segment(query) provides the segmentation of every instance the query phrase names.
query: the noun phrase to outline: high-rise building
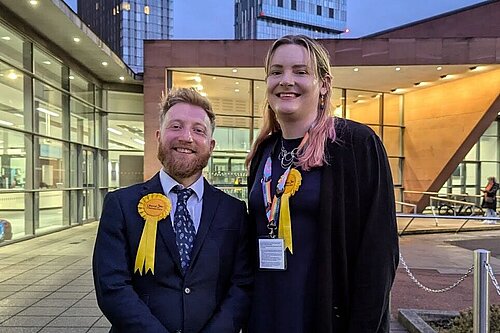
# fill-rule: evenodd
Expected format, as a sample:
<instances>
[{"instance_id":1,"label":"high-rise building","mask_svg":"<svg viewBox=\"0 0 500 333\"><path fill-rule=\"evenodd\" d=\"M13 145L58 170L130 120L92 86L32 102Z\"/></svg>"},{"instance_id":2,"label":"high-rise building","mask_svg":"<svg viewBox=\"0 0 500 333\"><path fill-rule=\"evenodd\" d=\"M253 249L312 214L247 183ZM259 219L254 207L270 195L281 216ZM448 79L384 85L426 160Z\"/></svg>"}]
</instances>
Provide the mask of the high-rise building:
<instances>
[{"instance_id":1,"label":"high-rise building","mask_svg":"<svg viewBox=\"0 0 500 333\"><path fill-rule=\"evenodd\" d=\"M235 0L235 39L275 39L287 34L301 34L316 38L332 38L339 37L340 33L344 32L346 28L347 12L347 0Z\"/></svg>"},{"instance_id":2,"label":"high-rise building","mask_svg":"<svg viewBox=\"0 0 500 333\"><path fill-rule=\"evenodd\" d=\"M110 46L112 50L122 58L136 73L143 72L143 39L168 39L172 38L173 32L173 0L130 0L126 1L112 0L78 0L78 14L87 25L104 41Z\"/></svg>"}]
</instances>

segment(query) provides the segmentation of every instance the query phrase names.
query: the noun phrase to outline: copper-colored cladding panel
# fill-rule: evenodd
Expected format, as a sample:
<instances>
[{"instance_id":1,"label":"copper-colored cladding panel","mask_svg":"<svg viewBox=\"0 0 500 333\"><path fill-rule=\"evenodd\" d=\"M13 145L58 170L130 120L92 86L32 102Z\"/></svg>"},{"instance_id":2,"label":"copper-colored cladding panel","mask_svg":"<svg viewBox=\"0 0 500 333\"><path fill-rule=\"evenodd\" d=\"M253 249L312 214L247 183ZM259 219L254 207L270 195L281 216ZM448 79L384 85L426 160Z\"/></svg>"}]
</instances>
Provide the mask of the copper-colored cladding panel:
<instances>
[{"instance_id":1,"label":"copper-colored cladding panel","mask_svg":"<svg viewBox=\"0 0 500 333\"><path fill-rule=\"evenodd\" d=\"M490 22L500 22L500 14L498 1L490 1L490 3L482 3L473 5L469 7L450 12L403 26L380 32L369 36L371 38L444 38L467 37L498 37L500 31L485 27L490 27Z\"/></svg>"},{"instance_id":2,"label":"copper-colored cladding panel","mask_svg":"<svg viewBox=\"0 0 500 333\"><path fill-rule=\"evenodd\" d=\"M486 73L405 94L404 102L405 118L404 151L405 158L403 171L404 177L403 184L404 188L414 191L426 191L435 192L439 190L465 156L495 118L500 109L500 69ZM405 200L418 204L420 211L428 204L428 199L418 195L405 195Z\"/></svg>"}]
</instances>

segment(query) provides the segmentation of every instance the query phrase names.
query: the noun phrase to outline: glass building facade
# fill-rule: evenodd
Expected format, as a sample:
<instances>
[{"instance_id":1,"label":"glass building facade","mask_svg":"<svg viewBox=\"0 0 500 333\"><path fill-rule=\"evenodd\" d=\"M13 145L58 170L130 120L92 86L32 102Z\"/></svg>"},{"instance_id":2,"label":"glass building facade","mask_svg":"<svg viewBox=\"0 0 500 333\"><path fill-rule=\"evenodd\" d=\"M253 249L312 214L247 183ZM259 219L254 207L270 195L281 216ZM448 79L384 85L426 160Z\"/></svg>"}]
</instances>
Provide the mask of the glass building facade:
<instances>
[{"instance_id":1,"label":"glass building facade","mask_svg":"<svg viewBox=\"0 0 500 333\"><path fill-rule=\"evenodd\" d=\"M98 219L103 197L108 190L143 180L143 94L107 89L89 73L83 72L63 62L60 58L0 21L0 219L11 223L14 240L45 233Z\"/></svg>"},{"instance_id":2,"label":"glass building facade","mask_svg":"<svg viewBox=\"0 0 500 333\"><path fill-rule=\"evenodd\" d=\"M100 38L106 42L116 54L120 56L125 63L137 73L143 72L143 55L144 51L143 44L143 39L171 39L173 35L173 0L131 0L127 1L109 0L98 0L94 1L78 0L78 13L82 20L88 24L90 28L98 34Z\"/></svg>"},{"instance_id":3,"label":"glass building facade","mask_svg":"<svg viewBox=\"0 0 500 333\"><path fill-rule=\"evenodd\" d=\"M347 8L347 0L235 0L235 39L275 39L288 34L301 34L316 38L334 38L346 30Z\"/></svg>"}]
</instances>

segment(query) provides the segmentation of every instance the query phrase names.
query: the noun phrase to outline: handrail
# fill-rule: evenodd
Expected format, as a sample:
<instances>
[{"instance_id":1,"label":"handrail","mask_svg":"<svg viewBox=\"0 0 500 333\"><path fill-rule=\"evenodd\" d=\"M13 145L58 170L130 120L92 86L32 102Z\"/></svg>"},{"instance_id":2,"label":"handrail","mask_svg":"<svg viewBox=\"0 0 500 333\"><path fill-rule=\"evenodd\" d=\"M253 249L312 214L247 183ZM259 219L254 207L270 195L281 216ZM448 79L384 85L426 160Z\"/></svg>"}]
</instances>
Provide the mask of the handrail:
<instances>
[{"instance_id":1,"label":"handrail","mask_svg":"<svg viewBox=\"0 0 500 333\"><path fill-rule=\"evenodd\" d=\"M408 223L399 234L401 237L407 229L411 225L415 218L431 219L440 218L452 220L466 220L455 232L456 233L460 232L467 223L471 220L477 220L481 221L486 220L500 222L500 217L495 217L473 216L465 216L467 217L459 216L435 215L414 214L406 213L397 213L396 216L398 218L409 218L410 220Z\"/></svg>"},{"instance_id":2,"label":"handrail","mask_svg":"<svg viewBox=\"0 0 500 333\"><path fill-rule=\"evenodd\" d=\"M478 206L474 203L473 203L465 201L455 200L443 198L437 197L430 197L430 202L432 207L432 200L447 202L451 203L455 203L465 205Z\"/></svg>"},{"instance_id":3,"label":"handrail","mask_svg":"<svg viewBox=\"0 0 500 333\"><path fill-rule=\"evenodd\" d=\"M412 207L414 215L415 214L417 213L417 205L415 204L407 203L399 201L395 201L396 205L399 205L397 204L404 206Z\"/></svg>"}]
</instances>

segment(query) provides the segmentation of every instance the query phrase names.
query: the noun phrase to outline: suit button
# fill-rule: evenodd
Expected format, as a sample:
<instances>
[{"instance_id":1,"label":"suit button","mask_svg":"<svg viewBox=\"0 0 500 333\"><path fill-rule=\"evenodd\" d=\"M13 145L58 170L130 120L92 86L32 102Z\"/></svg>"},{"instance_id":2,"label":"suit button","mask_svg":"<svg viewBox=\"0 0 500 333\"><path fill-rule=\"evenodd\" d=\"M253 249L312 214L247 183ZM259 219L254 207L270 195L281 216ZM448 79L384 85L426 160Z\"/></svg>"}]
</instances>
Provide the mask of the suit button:
<instances>
[{"instance_id":1,"label":"suit button","mask_svg":"<svg viewBox=\"0 0 500 333\"><path fill-rule=\"evenodd\" d=\"M186 287L184 290L185 294L190 294L191 292L190 288Z\"/></svg>"},{"instance_id":2,"label":"suit button","mask_svg":"<svg viewBox=\"0 0 500 333\"><path fill-rule=\"evenodd\" d=\"M333 307L334 310L338 310L338 307L336 306Z\"/></svg>"}]
</instances>

